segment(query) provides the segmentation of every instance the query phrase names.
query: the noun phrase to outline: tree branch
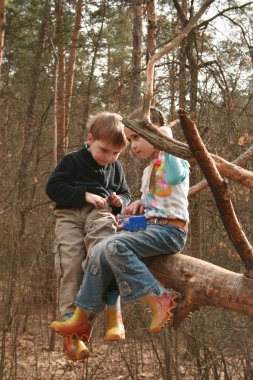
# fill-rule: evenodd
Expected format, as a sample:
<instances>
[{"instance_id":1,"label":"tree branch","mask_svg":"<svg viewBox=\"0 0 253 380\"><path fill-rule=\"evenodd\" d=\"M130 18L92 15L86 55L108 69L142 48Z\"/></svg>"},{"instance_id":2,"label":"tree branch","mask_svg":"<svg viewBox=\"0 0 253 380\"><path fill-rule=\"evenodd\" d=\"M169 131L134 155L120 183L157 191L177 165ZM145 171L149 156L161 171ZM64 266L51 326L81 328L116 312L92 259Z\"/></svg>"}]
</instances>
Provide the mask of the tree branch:
<instances>
[{"instance_id":1,"label":"tree branch","mask_svg":"<svg viewBox=\"0 0 253 380\"><path fill-rule=\"evenodd\" d=\"M174 289L178 291L182 294L182 300L179 304L176 310L173 322L173 328L178 327L187 316L192 312L202 307L209 306L223 308L241 313L253 317L253 280L244 276L199 259L182 254L177 253L171 255L148 258L144 260L154 275L165 287Z\"/></svg>"},{"instance_id":2,"label":"tree branch","mask_svg":"<svg viewBox=\"0 0 253 380\"><path fill-rule=\"evenodd\" d=\"M235 166L235 165L239 165L240 167L244 167L251 158L252 160L253 154L253 144L251 147L240 156L233 161L232 163L227 166L227 167L229 171L229 165L233 174L233 178L235 174L236 175L234 170ZM189 191L189 196L192 196L198 192L199 192L207 188L208 188L208 184L206 180L204 180L192 186ZM247 171L240 170L240 174L237 182L241 183L241 177L244 177L245 184L247 183L248 179L248 171L246 170ZM223 170L217 160L216 165L221 173Z\"/></svg>"},{"instance_id":3,"label":"tree branch","mask_svg":"<svg viewBox=\"0 0 253 380\"><path fill-rule=\"evenodd\" d=\"M211 156L202 141L195 124L189 119L184 110L179 110L179 115L183 131L186 139L210 187L214 196L216 203L218 209L222 220L229 237L236 250L240 256L245 266L247 276L253 278L253 249L242 230L234 210L228 191L226 181L223 180Z\"/></svg>"},{"instance_id":4,"label":"tree branch","mask_svg":"<svg viewBox=\"0 0 253 380\"><path fill-rule=\"evenodd\" d=\"M158 148L164 151L172 154L178 157L188 160L192 165L196 163L196 161L191 152L187 144L170 138L161 132L150 123L147 119L139 121L134 121L130 119L123 119L123 122L126 127L134 131L153 145ZM253 189L253 173L239 166L235 165L235 161L231 163L220 157L211 153L211 156L214 160L217 167L222 175L235 181L249 188ZM243 155L241 161L245 164L247 160L252 156L253 152Z\"/></svg>"},{"instance_id":5,"label":"tree branch","mask_svg":"<svg viewBox=\"0 0 253 380\"><path fill-rule=\"evenodd\" d=\"M143 118L150 119L150 109L151 103L153 96L154 69L156 62L160 60L160 58L171 51L175 50L179 46L181 42L189 33L193 28L209 6L214 0L206 0L202 5L197 13L191 18L187 24L179 34L162 49L151 57L147 65L146 91L144 97L143 114Z\"/></svg>"}]
</instances>

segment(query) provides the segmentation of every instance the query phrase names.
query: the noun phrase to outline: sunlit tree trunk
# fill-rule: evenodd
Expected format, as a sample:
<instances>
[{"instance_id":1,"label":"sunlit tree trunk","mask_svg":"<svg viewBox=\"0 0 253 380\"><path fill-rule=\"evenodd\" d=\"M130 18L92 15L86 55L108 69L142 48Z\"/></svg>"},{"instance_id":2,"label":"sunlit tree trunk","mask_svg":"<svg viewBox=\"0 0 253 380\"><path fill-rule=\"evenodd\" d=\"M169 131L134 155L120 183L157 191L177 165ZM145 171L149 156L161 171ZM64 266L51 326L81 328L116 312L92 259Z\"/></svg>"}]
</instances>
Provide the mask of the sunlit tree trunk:
<instances>
[{"instance_id":1,"label":"sunlit tree trunk","mask_svg":"<svg viewBox=\"0 0 253 380\"><path fill-rule=\"evenodd\" d=\"M65 105L66 135L67 137L68 135L70 118L70 114L72 99L72 94L74 78L75 66L76 57L77 43L79 37L82 17L83 5L84 0L78 0L76 8L76 15L74 28L72 36L71 44L70 49L70 56L69 60L67 76L66 81L66 88L65 97L66 101Z\"/></svg>"},{"instance_id":2,"label":"sunlit tree trunk","mask_svg":"<svg viewBox=\"0 0 253 380\"><path fill-rule=\"evenodd\" d=\"M133 110L140 107L141 103L141 77L142 61L141 63L142 57L142 34L143 6L143 0L134 2L133 11L133 39L132 62L132 80L131 103L131 110Z\"/></svg>"},{"instance_id":3,"label":"sunlit tree trunk","mask_svg":"<svg viewBox=\"0 0 253 380\"><path fill-rule=\"evenodd\" d=\"M58 66L56 70L57 76L56 87L57 85L57 96L55 104L56 115L57 135L57 161L63 156L66 151L67 142L66 137L65 111L65 91L66 85L65 70L65 42L64 23L63 4L62 0L55 0L56 31L57 62Z\"/></svg>"},{"instance_id":4,"label":"sunlit tree trunk","mask_svg":"<svg viewBox=\"0 0 253 380\"><path fill-rule=\"evenodd\" d=\"M176 118L176 82L176 66L177 68L176 59L176 55L173 51L171 55L171 61L170 59L168 63L169 79L169 83L170 103L170 115L172 119L172 120Z\"/></svg>"},{"instance_id":5,"label":"sunlit tree trunk","mask_svg":"<svg viewBox=\"0 0 253 380\"><path fill-rule=\"evenodd\" d=\"M149 59L154 53L156 42L155 36L156 34L156 17L155 2L156 1L152 0L147 2L147 18L148 22L147 39L147 45L146 60L148 61Z\"/></svg>"},{"instance_id":6,"label":"sunlit tree trunk","mask_svg":"<svg viewBox=\"0 0 253 380\"><path fill-rule=\"evenodd\" d=\"M87 86L83 86L85 87L85 92L83 106L82 124L80 140L80 143L82 143L84 139L85 133L86 124L89 116L90 110L90 100L92 92L92 88L97 58L98 56L101 39L104 28L104 24L106 17L106 12L107 8L106 3L103 3L102 7L102 11L101 18L102 19L100 27L95 39L94 40L94 48L89 77L88 81Z\"/></svg>"},{"instance_id":7,"label":"sunlit tree trunk","mask_svg":"<svg viewBox=\"0 0 253 380\"><path fill-rule=\"evenodd\" d=\"M146 60L147 62L154 53L155 52L156 40L156 17L155 0L152 0L147 2L147 18L148 22L147 39L147 43ZM155 92L155 72L154 74L153 84L154 88L154 94ZM155 98L153 98L152 103L155 103Z\"/></svg>"},{"instance_id":8,"label":"sunlit tree trunk","mask_svg":"<svg viewBox=\"0 0 253 380\"><path fill-rule=\"evenodd\" d=\"M0 0L0 80L1 78L1 72L3 55L4 39L5 28L6 18L6 9L8 1L9 0Z\"/></svg>"}]
</instances>

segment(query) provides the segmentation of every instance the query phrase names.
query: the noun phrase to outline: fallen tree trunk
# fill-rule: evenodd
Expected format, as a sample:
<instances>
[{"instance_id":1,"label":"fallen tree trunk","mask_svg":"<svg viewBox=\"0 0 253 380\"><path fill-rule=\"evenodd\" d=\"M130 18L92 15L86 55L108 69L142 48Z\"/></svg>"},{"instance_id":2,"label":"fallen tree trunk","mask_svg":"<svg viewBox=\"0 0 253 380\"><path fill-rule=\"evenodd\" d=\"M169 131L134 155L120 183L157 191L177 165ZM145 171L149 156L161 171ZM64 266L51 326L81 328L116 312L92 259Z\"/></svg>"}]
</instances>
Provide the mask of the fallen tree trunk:
<instances>
[{"instance_id":1,"label":"fallen tree trunk","mask_svg":"<svg viewBox=\"0 0 253 380\"><path fill-rule=\"evenodd\" d=\"M219 308L223 308L253 317L253 280L241 274L236 273L196 258L182 254L176 253L165 257L161 256L145 259L145 262L154 275L165 287L172 288L178 291L182 294L182 299L176 310L173 323L174 328L178 327L187 316L192 312L204 306L211 306Z\"/></svg>"}]
</instances>

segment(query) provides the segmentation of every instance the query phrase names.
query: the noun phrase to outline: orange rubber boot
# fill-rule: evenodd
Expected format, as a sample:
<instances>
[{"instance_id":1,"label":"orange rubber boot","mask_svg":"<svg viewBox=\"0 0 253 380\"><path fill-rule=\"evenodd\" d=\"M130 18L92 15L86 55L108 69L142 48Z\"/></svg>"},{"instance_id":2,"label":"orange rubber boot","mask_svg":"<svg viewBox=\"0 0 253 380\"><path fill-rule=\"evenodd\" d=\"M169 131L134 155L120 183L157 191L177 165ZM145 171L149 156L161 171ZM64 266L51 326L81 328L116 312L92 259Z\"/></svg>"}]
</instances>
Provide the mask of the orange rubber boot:
<instances>
[{"instance_id":1,"label":"orange rubber boot","mask_svg":"<svg viewBox=\"0 0 253 380\"><path fill-rule=\"evenodd\" d=\"M88 312L84 309L77 307L73 315L68 319L64 321L56 321L52 322L50 326L52 330L63 336L69 337L75 339L79 339L80 341L84 339L89 341L91 335L92 325L97 315L98 314Z\"/></svg>"},{"instance_id":2,"label":"orange rubber boot","mask_svg":"<svg viewBox=\"0 0 253 380\"><path fill-rule=\"evenodd\" d=\"M105 319L106 333L104 339L107 341L117 341L125 339L125 330L124 325L122 319L121 311L116 308L118 307L114 306L111 306L107 305L105 312Z\"/></svg>"},{"instance_id":3,"label":"orange rubber boot","mask_svg":"<svg viewBox=\"0 0 253 380\"><path fill-rule=\"evenodd\" d=\"M159 333L164 326L168 323L173 321L173 315L172 310L176 308L177 302L180 298L180 293L173 290L163 289L165 288L160 287L160 294L159 296L153 293L146 295L139 300L141 301L150 307L151 311L152 319L149 329L150 333Z\"/></svg>"},{"instance_id":4,"label":"orange rubber boot","mask_svg":"<svg viewBox=\"0 0 253 380\"><path fill-rule=\"evenodd\" d=\"M86 359L92 355L90 351L86 346L84 342L78 339L73 339L69 337L64 337L63 344L63 350L65 354L69 359L74 360L82 361Z\"/></svg>"}]
</instances>

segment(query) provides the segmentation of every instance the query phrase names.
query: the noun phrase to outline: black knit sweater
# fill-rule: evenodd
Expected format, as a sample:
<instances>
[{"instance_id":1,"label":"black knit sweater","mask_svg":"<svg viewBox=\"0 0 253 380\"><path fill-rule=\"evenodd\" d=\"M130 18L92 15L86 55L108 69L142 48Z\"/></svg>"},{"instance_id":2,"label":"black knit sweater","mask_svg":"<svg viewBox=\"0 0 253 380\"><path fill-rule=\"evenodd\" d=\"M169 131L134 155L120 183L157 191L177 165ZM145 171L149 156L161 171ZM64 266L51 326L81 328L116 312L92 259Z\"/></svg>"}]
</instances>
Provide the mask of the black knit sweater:
<instances>
[{"instance_id":1,"label":"black knit sweater","mask_svg":"<svg viewBox=\"0 0 253 380\"><path fill-rule=\"evenodd\" d=\"M46 186L46 193L52 201L56 203L55 208L61 209L66 208L81 208L86 204L85 197L85 193L88 192L99 195L106 198L114 192L123 200L123 207L129 204L130 200L130 194L121 164L117 161L111 164L104 166L98 165L88 150L88 146L86 142L83 148L77 151L66 154L60 161L48 179ZM122 208L113 207L113 213L116 214L120 212Z\"/></svg>"}]
</instances>

